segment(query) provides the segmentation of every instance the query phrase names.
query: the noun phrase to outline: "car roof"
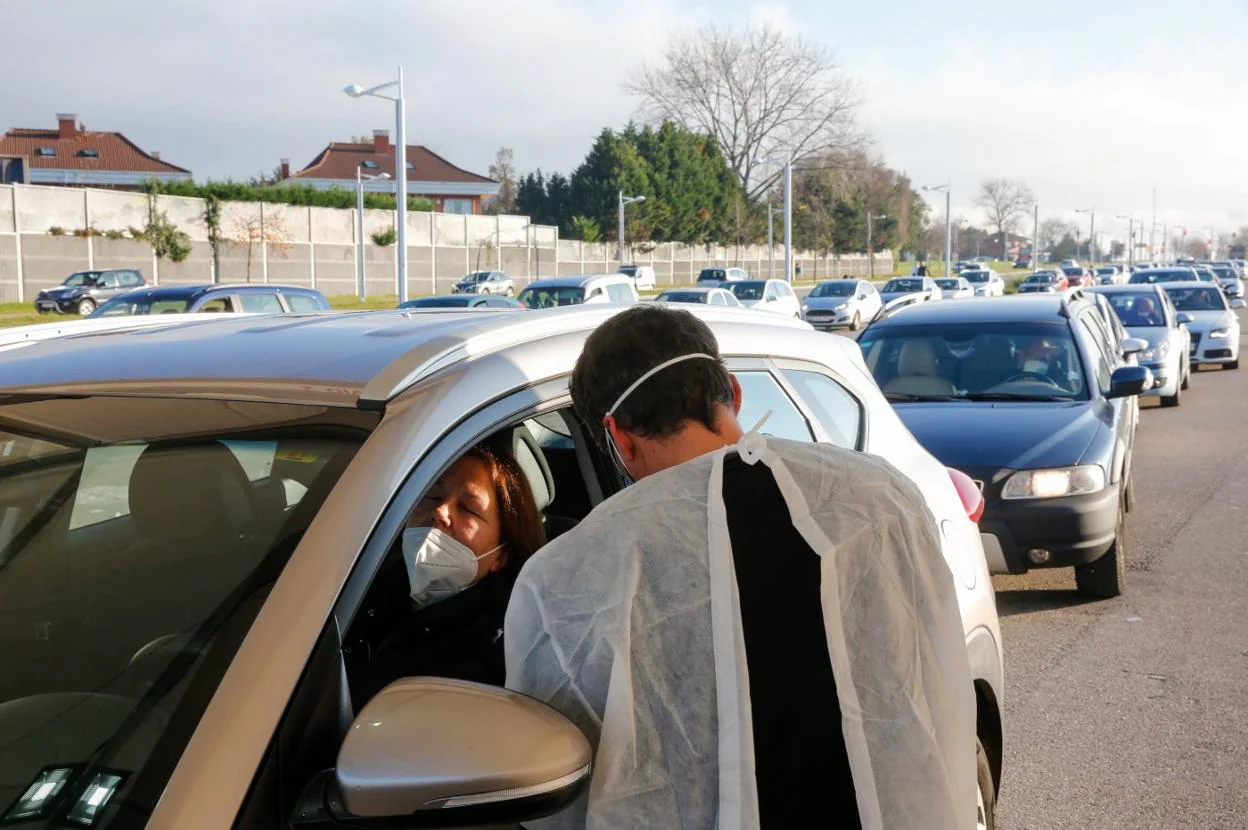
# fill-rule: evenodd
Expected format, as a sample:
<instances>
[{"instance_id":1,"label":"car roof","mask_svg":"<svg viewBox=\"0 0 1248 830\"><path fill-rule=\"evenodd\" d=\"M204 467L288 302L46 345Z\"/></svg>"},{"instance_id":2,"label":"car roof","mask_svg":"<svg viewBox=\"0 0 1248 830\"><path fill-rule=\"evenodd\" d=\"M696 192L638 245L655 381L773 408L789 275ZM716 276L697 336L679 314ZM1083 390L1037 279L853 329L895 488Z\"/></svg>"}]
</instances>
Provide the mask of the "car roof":
<instances>
[{"instance_id":1,"label":"car roof","mask_svg":"<svg viewBox=\"0 0 1248 830\"><path fill-rule=\"evenodd\" d=\"M285 292L303 294L320 294L314 290L305 287L274 284L180 284L176 285L150 285L135 289L121 296L133 297L138 296L159 298L196 296L209 293L252 293Z\"/></svg>"},{"instance_id":2,"label":"car roof","mask_svg":"<svg viewBox=\"0 0 1248 830\"><path fill-rule=\"evenodd\" d=\"M1065 319L1061 309L1069 302L1079 302L1059 295L1038 295L1031 294L1000 297L987 297L971 300L922 303L901 309L892 316L872 324L870 328L915 325L968 322L1012 322L1057 321Z\"/></svg>"},{"instance_id":3,"label":"car roof","mask_svg":"<svg viewBox=\"0 0 1248 830\"><path fill-rule=\"evenodd\" d=\"M1083 291L1101 294L1122 294L1154 292L1168 283L1134 283L1125 285L1106 285L1086 287ZM1175 284L1184 284L1191 285L1193 281L1181 281Z\"/></svg>"},{"instance_id":4,"label":"car roof","mask_svg":"<svg viewBox=\"0 0 1248 830\"><path fill-rule=\"evenodd\" d=\"M606 304L541 310L501 309L400 310L314 313L264 316L228 315L180 315L169 323L11 344L0 364L0 395L88 395L180 397L296 403L378 409L431 373L512 346L588 332L628 306ZM806 324L770 313L698 305L692 312L709 323L810 330ZM89 348L92 360L76 359Z\"/></svg>"},{"instance_id":5,"label":"car roof","mask_svg":"<svg viewBox=\"0 0 1248 830\"><path fill-rule=\"evenodd\" d=\"M663 289L661 294L674 293L708 293L720 291L727 293L731 293L724 289L717 286L690 286L684 287L674 286Z\"/></svg>"},{"instance_id":6,"label":"car roof","mask_svg":"<svg viewBox=\"0 0 1248 830\"><path fill-rule=\"evenodd\" d=\"M582 287L592 281L601 280L619 280L631 284L631 279L628 275L620 274L592 274L588 275L578 275L546 278L532 281L527 288L540 287L544 288L555 287Z\"/></svg>"}]
</instances>

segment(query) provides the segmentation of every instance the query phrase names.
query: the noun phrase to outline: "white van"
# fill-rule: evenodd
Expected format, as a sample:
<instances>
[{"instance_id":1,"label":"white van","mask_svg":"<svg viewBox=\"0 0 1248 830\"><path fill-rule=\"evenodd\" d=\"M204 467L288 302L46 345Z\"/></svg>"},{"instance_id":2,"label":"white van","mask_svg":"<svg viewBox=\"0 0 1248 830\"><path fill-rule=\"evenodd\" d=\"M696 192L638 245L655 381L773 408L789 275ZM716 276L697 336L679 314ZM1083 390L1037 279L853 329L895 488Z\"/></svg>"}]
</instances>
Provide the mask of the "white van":
<instances>
[{"instance_id":1,"label":"white van","mask_svg":"<svg viewBox=\"0 0 1248 830\"><path fill-rule=\"evenodd\" d=\"M657 276L653 267L649 266L629 265L620 266L619 273L630 277L633 281L634 286L639 290L653 290L657 288Z\"/></svg>"},{"instance_id":2,"label":"white van","mask_svg":"<svg viewBox=\"0 0 1248 830\"><path fill-rule=\"evenodd\" d=\"M615 303L631 304L639 301L639 295L631 277L621 274L607 275L584 275L550 278L534 281L521 292L518 299L526 307L532 309L586 304Z\"/></svg>"}]
</instances>

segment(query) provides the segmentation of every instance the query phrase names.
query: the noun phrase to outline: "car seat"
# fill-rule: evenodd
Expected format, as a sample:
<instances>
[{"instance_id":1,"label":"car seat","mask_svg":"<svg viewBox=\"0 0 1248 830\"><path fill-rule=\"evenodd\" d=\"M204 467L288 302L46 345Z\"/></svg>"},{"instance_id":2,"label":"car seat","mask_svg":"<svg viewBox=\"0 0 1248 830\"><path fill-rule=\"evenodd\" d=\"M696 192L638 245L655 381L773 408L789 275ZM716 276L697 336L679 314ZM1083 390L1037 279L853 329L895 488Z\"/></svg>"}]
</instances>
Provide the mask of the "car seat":
<instances>
[{"instance_id":1,"label":"car seat","mask_svg":"<svg viewBox=\"0 0 1248 830\"><path fill-rule=\"evenodd\" d=\"M522 471L530 486L539 515L543 517L543 524L547 523L546 511L555 499L555 483L552 471L537 439L525 424L521 423L512 428L508 451Z\"/></svg>"},{"instance_id":2,"label":"car seat","mask_svg":"<svg viewBox=\"0 0 1248 830\"><path fill-rule=\"evenodd\" d=\"M888 381L883 390L886 394L919 395L953 395L956 390L952 382L941 376L940 363L933 338L917 338L906 342L901 346L898 357L898 376Z\"/></svg>"}]
</instances>

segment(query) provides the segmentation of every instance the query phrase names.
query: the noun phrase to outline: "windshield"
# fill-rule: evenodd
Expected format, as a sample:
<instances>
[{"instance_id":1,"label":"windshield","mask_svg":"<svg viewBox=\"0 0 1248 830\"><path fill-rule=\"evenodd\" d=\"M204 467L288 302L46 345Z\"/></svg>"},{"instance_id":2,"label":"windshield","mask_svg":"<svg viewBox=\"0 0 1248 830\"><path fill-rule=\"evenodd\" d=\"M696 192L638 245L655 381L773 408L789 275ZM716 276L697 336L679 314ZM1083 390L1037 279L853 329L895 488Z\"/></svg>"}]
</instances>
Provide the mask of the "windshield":
<instances>
[{"instance_id":1,"label":"windshield","mask_svg":"<svg viewBox=\"0 0 1248 830\"><path fill-rule=\"evenodd\" d=\"M728 287L731 292L741 301L754 301L763 299L766 286L765 281L740 281L731 283Z\"/></svg>"},{"instance_id":2,"label":"windshield","mask_svg":"<svg viewBox=\"0 0 1248 830\"><path fill-rule=\"evenodd\" d=\"M378 416L345 410L339 415L320 407L230 401L118 398L20 400L0 407L0 656L9 668L0 677L0 803L21 809L36 827L102 827L148 815L238 647L298 541ZM77 825L61 823L60 816L77 808L93 819Z\"/></svg>"},{"instance_id":3,"label":"windshield","mask_svg":"<svg viewBox=\"0 0 1248 830\"><path fill-rule=\"evenodd\" d=\"M852 281L835 281L831 282L825 282L818 285L812 290L809 296L813 298L832 297L847 297L852 296L856 293L857 284Z\"/></svg>"},{"instance_id":4,"label":"windshield","mask_svg":"<svg viewBox=\"0 0 1248 830\"><path fill-rule=\"evenodd\" d=\"M1067 267L1062 270L1066 276L1082 276L1084 272L1083 268L1079 267Z\"/></svg>"},{"instance_id":5,"label":"windshield","mask_svg":"<svg viewBox=\"0 0 1248 830\"><path fill-rule=\"evenodd\" d=\"M1145 271L1138 272L1132 275L1130 282L1136 284L1149 284L1180 281L1197 281L1196 273L1190 269L1173 269L1171 270Z\"/></svg>"},{"instance_id":6,"label":"windshield","mask_svg":"<svg viewBox=\"0 0 1248 830\"><path fill-rule=\"evenodd\" d=\"M988 271L978 270L974 270L970 271L964 271L961 276L973 283L979 283L988 282L990 279L990 274Z\"/></svg>"},{"instance_id":7,"label":"windshield","mask_svg":"<svg viewBox=\"0 0 1248 830\"><path fill-rule=\"evenodd\" d=\"M1219 279L1224 280L1231 280L1236 279L1237 276L1233 268L1226 266L1213 266L1211 270L1216 274Z\"/></svg>"},{"instance_id":8,"label":"windshield","mask_svg":"<svg viewBox=\"0 0 1248 830\"><path fill-rule=\"evenodd\" d=\"M622 266L618 269L618 273L632 277L636 276L638 270L638 266L632 265L625 265L627 266Z\"/></svg>"},{"instance_id":9,"label":"windshield","mask_svg":"<svg viewBox=\"0 0 1248 830\"><path fill-rule=\"evenodd\" d=\"M1153 293L1114 293L1106 295L1122 323L1128 327L1166 327L1166 319L1160 303Z\"/></svg>"},{"instance_id":10,"label":"windshield","mask_svg":"<svg viewBox=\"0 0 1248 830\"><path fill-rule=\"evenodd\" d=\"M1220 288L1216 287L1188 287L1166 286L1166 291L1178 311L1203 311L1224 310L1228 308Z\"/></svg>"},{"instance_id":11,"label":"windshield","mask_svg":"<svg viewBox=\"0 0 1248 830\"><path fill-rule=\"evenodd\" d=\"M670 292L664 292L655 299L660 302L691 303L697 303L704 304L709 302L708 294L704 292L680 291L674 291Z\"/></svg>"},{"instance_id":12,"label":"windshield","mask_svg":"<svg viewBox=\"0 0 1248 830\"><path fill-rule=\"evenodd\" d=\"M186 311L191 301L191 297L174 297L148 296L131 297L127 295L121 295L110 300L102 305L90 315L91 318L172 313L182 313Z\"/></svg>"},{"instance_id":13,"label":"windshield","mask_svg":"<svg viewBox=\"0 0 1248 830\"><path fill-rule=\"evenodd\" d=\"M1097 275L1113 275L1117 273L1117 269L1113 267L1101 267L1097 269Z\"/></svg>"},{"instance_id":14,"label":"windshield","mask_svg":"<svg viewBox=\"0 0 1248 830\"><path fill-rule=\"evenodd\" d=\"M957 279L942 279L944 278L936 280L937 285L943 289L957 289L961 288L961 285Z\"/></svg>"},{"instance_id":15,"label":"windshield","mask_svg":"<svg viewBox=\"0 0 1248 830\"><path fill-rule=\"evenodd\" d=\"M468 307L475 299L471 296L453 296L446 296L426 297L408 301L400 305L400 309Z\"/></svg>"},{"instance_id":16,"label":"windshield","mask_svg":"<svg viewBox=\"0 0 1248 830\"><path fill-rule=\"evenodd\" d=\"M703 280L724 281L726 278L726 273L724 269L705 269L700 272L698 279Z\"/></svg>"},{"instance_id":17,"label":"windshield","mask_svg":"<svg viewBox=\"0 0 1248 830\"><path fill-rule=\"evenodd\" d=\"M584 289L577 286L541 287L531 286L522 291L518 300L530 309L535 309L582 304L585 299Z\"/></svg>"},{"instance_id":18,"label":"windshield","mask_svg":"<svg viewBox=\"0 0 1248 830\"><path fill-rule=\"evenodd\" d=\"M63 285L67 287L93 286L97 284L100 276L100 272L88 271L90 272L79 272L72 274L64 281Z\"/></svg>"},{"instance_id":19,"label":"windshield","mask_svg":"<svg viewBox=\"0 0 1248 830\"><path fill-rule=\"evenodd\" d=\"M476 283L488 281L491 272L473 272L466 275L462 282L469 283Z\"/></svg>"},{"instance_id":20,"label":"windshield","mask_svg":"<svg viewBox=\"0 0 1248 830\"><path fill-rule=\"evenodd\" d=\"M906 326L889 326L867 330L860 343L866 363L886 397L895 402L904 401L966 399L1001 400L1062 400L1087 399L1082 364L1068 327L1063 324L1031 323L959 323Z\"/></svg>"},{"instance_id":21,"label":"windshield","mask_svg":"<svg viewBox=\"0 0 1248 830\"><path fill-rule=\"evenodd\" d=\"M915 292L923 290L923 284L922 280L916 279L892 279L883 288L883 292Z\"/></svg>"},{"instance_id":22,"label":"windshield","mask_svg":"<svg viewBox=\"0 0 1248 830\"><path fill-rule=\"evenodd\" d=\"M1053 274L1046 273L1044 274L1034 274L1028 277L1024 282L1028 284L1051 284L1057 280Z\"/></svg>"}]
</instances>

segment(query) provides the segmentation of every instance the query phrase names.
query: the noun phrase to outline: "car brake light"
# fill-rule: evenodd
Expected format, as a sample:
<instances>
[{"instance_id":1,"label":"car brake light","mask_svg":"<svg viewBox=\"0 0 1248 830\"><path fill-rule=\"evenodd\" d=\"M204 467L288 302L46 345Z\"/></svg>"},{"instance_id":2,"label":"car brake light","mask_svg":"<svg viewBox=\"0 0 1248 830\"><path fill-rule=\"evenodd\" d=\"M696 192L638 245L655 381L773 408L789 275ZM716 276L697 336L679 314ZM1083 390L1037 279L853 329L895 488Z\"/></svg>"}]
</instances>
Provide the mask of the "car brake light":
<instances>
[{"instance_id":1,"label":"car brake light","mask_svg":"<svg viewBox=\"0 0 1248 830\"><path fill-rule=\"evenodd\" d=\"M953 468L947 468L947 471L969 519L974 523L978 523L984 513L985 501L979 486L966 474Z\"/></svg>"}]
</instances>

